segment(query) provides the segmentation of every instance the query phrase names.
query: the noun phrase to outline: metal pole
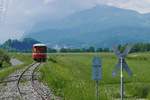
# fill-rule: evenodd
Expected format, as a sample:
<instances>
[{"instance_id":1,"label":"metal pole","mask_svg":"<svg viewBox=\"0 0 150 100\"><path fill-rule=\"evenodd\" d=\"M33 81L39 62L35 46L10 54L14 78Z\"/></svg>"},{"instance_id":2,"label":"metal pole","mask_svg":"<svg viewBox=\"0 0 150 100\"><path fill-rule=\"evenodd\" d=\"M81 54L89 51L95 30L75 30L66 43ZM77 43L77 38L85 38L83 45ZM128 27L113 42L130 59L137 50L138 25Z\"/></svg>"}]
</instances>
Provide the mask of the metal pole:
<instances>
[{"instance_id":1,"label":"metal pole","mask_svg":"<svg viewBox=\"0 0 150 100\"><path fill-rule=\"evenodd\" d=\"M121 83L120 90L121 100L123 100L123 91L124 93L123 86L123 60L121 56L121 70L120 68L121 73L120 77L121 79Z\"/></svg>"},{"instance_id":2,"label":"metal pole","mask_svg":"<svg viewBox=\"0 0 150 100\"><path fill-rule=\"evenodd\" d=\"M97 79L96 82L96 100L99 100L99 89L98 85L99 81Z\"/></svg>"},{"instance_id":3,"label":"metal pole","mask_svg":"<svg viewBox=\"0 0 150 100\"><path fill-rule=\"evenodd\" d=\"M96 100L99 100L99 88L98 83L99 85L99 80L96 80ZM95 53L96 57L98 57L98 53L95 49Z\"/></svg>"}]
</instances>

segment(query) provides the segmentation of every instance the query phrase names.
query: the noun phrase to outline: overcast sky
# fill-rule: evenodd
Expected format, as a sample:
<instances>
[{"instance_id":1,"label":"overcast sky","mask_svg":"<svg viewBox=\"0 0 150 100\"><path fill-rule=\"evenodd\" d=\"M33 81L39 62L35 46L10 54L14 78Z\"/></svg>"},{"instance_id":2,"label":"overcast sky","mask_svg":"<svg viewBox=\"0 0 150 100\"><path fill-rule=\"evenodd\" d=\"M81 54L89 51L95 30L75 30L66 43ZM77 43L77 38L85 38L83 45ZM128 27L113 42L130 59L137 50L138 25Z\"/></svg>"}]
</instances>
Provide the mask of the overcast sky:
<instances>
[{"instance_id":1,"label":"overcast sky","mask_svg":"<svg viewBox=\"0 0 150 100\"><path fill-rule=\"evenodd\" d=\"M104 4L118 7L123 8L135 10L141 13L146 13L150 12L150 0L3 0L4 2L4 8L0 13L2 16L0 22L0 43L1 43L9 38L17 38L17 39L23 36L28 30L32 29L32 27L35 23L44 19L45 18L55 19L63 17L75 12L82 10L91 8L99 4Z\"/></svg>"}]
</instances>

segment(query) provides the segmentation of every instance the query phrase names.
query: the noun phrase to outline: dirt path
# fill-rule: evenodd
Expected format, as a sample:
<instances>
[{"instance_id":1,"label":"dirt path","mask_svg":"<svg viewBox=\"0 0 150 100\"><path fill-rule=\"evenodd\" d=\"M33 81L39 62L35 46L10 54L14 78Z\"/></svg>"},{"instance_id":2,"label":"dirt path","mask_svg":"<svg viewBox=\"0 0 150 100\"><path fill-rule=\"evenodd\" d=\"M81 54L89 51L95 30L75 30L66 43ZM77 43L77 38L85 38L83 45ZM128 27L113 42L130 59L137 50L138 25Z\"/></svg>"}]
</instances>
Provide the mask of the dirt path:
<instances>
[{"instance_id":1,"label":"dirt path","mask_svg":"<svg viewBox=\"0 0 150 100\"><path fill-rule=\"evenodd\" d=\"M19 70L18 70L14 73L8 76L4 81L8 81L9 82L1 83L0 86L0 100L60 100L60 98L55 97L49 89L49 88L37 80L40 75L40 73L35 72L34 74L34 78L32 75L33 70L36 68L36 65L29 68L29 70L25 73L24 73L21 80L19 84L20 92L21 90L21 96L18 90L17 83L18 85L18 80L23 71L27 68L27 66L25 69ZM40 97L38 93L35 91L38 90L39 92L40 93L46 97L47 97L49 98L44 99ZM32 76L33 78L35 80L32 80ZM33 85L33 81L34 83L34 85ZM32 87L34 86L35 86L36 87Z\"/></svg>"},{"instance_id":2,"label":"dirt path","mask_svg":"<svg viewBox=\"0 0 150 100\"><path fill-rule=\"evenodd\" d=\"M10 62L12 65L13 66L19 65L23 64L23 62L15 58L11 58Z\"/></svg>"}]
</instances>

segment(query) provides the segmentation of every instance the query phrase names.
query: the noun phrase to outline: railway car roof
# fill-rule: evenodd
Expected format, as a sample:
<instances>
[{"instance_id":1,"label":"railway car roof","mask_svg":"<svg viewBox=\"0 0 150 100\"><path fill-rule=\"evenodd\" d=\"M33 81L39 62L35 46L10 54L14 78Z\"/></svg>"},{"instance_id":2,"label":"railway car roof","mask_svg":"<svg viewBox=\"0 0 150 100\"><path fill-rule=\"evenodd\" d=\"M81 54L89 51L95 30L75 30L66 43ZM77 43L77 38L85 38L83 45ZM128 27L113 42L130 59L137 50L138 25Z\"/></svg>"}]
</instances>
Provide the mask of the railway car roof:
<instances>
[{"instance_id":1,"label":"railway car roof","mask_svg":"<svg viewBox=\"0 0 150 100\"><path fill-rule=\"evenodd\" d=\"M34 46L47 46L44 44L39 44L41 43L37 44L32 45Z\"/></svg>"}]
</instances>

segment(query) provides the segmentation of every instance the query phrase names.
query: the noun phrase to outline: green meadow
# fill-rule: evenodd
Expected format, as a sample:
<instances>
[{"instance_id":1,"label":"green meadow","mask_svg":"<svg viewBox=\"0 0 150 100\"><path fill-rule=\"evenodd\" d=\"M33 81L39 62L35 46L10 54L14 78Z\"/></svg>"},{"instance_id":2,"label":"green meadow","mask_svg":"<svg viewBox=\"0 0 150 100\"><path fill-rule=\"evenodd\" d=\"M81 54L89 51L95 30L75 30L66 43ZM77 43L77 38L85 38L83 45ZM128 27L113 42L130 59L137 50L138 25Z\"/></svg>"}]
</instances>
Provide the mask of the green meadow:
<instances>
[{"instance_id":1,"label":"green meadow","mask_svg":"<svg viewBox=\"0 0 150 100\"><path fill-rule=\"evenodd\" d=\"M48 85L55 95L59 96L63 98L63 100L96 100L96 96L95 90L96 92L95 82L92 78L92 62L93 56L96 54L91 53L87 53L63 54L59 53L61 54L49 54L49 56L48 60L43 66L40 70L42 74L41 81L42 81ZM146 100L150 99L150 53L146 52L148 53L137 53L128 55L127 59L126 60L129 66L133 73L133 77L129 77L126 72L124 72L125 80L125 96L124 96L126 100ZM120 98L120 80L119 73L118 71L118 76L114 77L112 77L112 71L115 67L115 66L118 61L114 54L112 53L99 53L98 55L102 60L102 68L103 72L102 75L102 79L99 83L99 96L100 100L116 100Z\"/></svg>"}]
</instances>

